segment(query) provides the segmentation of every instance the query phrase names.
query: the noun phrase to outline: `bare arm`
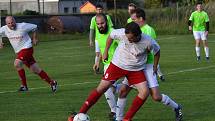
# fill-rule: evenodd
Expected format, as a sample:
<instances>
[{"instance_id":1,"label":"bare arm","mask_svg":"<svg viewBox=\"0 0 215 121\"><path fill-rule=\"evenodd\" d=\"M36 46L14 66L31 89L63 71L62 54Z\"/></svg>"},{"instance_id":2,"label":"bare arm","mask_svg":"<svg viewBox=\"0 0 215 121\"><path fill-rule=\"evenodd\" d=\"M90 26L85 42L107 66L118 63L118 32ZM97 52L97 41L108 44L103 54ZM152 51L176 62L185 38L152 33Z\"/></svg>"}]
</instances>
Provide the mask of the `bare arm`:
<instances>
[{"instance_id":1,"label":"bare arm","mask_svg":"<svg viewBox=\"0 0 215 121\"><path fill-rule=\"evenodd\" d=\"M89 46L92 47L93 47L93 41L95 37L95 30L94 29L90 29L89 40Z\"/></svg>"},{"instance_id":2,"label":"bare arm","mask_svg":"<svg viewBox=\"0 0 215 121\"><path fill-rule=\"evenodd\" d=\"M113 39L109 36L106 43L105 52L104 50L103 60L108 60L108 52L111 45L113 41Z\"/></svg>"},{"instance_id":3,"label":"bare arm","mask_svg":"<svg viewBox=\"0 0 215 121\"><path fill-rule=\"evenodd\" d=\"M34 45L37 45L38 41L37 31L33 31L32 34L32 41Z\"/></svg>"},{"instance_id":4,"label":"bare arm","mask_svg":"<svg viewBox=\"0 0 215 121\"><path fill-rule=\"evenodd\" d=\"M154 60L153 71L156 75L157 72L157 69L160 57L160 50L155 54L154 55Z\"/></svg>"}]
</instances>

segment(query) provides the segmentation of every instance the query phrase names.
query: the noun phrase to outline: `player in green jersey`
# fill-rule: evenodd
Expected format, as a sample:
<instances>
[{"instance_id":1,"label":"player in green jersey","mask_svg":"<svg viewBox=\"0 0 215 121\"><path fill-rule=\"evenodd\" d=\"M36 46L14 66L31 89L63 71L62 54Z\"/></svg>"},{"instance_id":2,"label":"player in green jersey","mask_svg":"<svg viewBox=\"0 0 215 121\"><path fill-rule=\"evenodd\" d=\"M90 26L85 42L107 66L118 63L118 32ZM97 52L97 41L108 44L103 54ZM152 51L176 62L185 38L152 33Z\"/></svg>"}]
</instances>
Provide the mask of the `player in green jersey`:
<instances>
[{"instance_id":1,"label":"player in green jersey","mask_svg":"<svg viewBox=\"0 0 215 121\"><path fill-rule=\"evenodd\" d=\"M154 60L157 58L154 58L154 54L151 52L152 53L148 55L147 61L146 68L144 71L145 75L148 82L148 85L150 89L150 95L151 95L153 100L159 102L163 103L163 104L172 108L175 112L176 117L176 121L181 121L182 119L182 111L181 106L174 101L168 96L164 94L161 94L159 90L159 86L158 82L156 78L156 74L153 74L153 70L154 66L153 67ZM155 38L156 37L153 28L146 24L145 18L145 14L144 10L137 8L133 13L131 19L135 22L140 26L142 32L149 35L153 38ZM122 85L119 92L119 97L117 103L116 120L118 121L122 120L124 108L126 103L126 97L129 92L132 88L133 87L129 87L128 84L127 80L124 80L122 83L126 85Z\"/></svg>"},{"instance_id":2,"label":"player in green jersey","mask_svg":"<svg viewBox=\"0 0 215 121\"><path fill-rule=\"evenodd\" d=\"M95 17L96 17L95 15L93 18L92 16L90 27L89 42L90 47L94 46L93 45L94 38L96 40L97 40L99 31L98 30L96 23ZM104 6L98 5L96 7L96 14L103 13L104 12L103 7ZM110 27L113 27L113 24L109 15L105 15L107 16L107 22Z\"/></svg>"},{"instance_id":3,"label":"player in green jersey","mask_svg":"<svg viewBox=\"0 0 215 121\"><path fill-rule=\"evenodd\" d=\"M128 12L130 17L132 13L132 11L133 11L138 7L133 3L129 3L128 6ZM133 22L132 21L131 16L127 21L127 23Z\"/></svg>"},{"instance_id":4,"label":"player in green jersey","mask_svg":"<svg viewBox=\"0 0 215 121\"><path fill-rule=\"evenodd\" d=\"M110 27L109 24L107 22L107 16L104 14L100 14L102 13L98 14L97 14L95 18L96 20L96 25L98 29L97 38L95 41L96 51L95 63L93 67L94 70L97 70L99 67L100 62L100 58L97 57L97 55L103 55L105 50L106 45L106 41L109 35L113 29L111 25ZM113 85L113 88L112 87L110 88L104 93L108 103L111 110L111 114L110 112L109 117L112 121L114 119L116 110L116 102L115 95L113 93L113 89L116 85ZM109 53L108 60L104 61L102 61L104 66L104 72L105 74L106 70L110 64L111 61L114 54L116 47L117 49L118 43L116 40L114 40L109 49Z\"/></svg>"},{"instance_id":5,"label":"player in green jersey","mask_svg":"<svg viewBox=\"0 0 215 121\"><path fill-rule=\"evenodd\" d=\"M196 51L197 61L200 61L200 44L201 40L204 46L204 48L206 60L209 60L209 49L207 39L209 28L209 18L206 12L202 10L202 2L201 4L200 2L196 4L196 11L193 12L190 17L188 22L189 30L192 31L193 31L194 38L196 41L195 49ZM192 28L191 23L193 23L193 27Z\"/></svg>"}]
</instances>

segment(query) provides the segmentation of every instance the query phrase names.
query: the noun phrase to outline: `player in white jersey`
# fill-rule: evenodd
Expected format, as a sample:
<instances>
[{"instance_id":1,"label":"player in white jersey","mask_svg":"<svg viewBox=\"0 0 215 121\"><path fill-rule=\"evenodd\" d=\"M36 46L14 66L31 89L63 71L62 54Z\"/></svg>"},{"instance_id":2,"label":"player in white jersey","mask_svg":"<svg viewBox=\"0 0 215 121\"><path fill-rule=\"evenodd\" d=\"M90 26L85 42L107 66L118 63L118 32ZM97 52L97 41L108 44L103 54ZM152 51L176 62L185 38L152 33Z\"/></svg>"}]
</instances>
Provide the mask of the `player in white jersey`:
<instances>
[{"instance_id":1,"label":"player in white jersey","mask_svg":"<svg viewBox=\"0 0 215 121\"><path fill-rule=\"evenodd\" d=\"M158 57L160 53L160 49L159 45L148 36L143 34L142 33L138 24L131 22L126 25L125 29L121 29L113 30L108 38L105 50L103 57L104 61L108 59L108 51L110 46L113 41L113 39L119 40L119 44L115 51L112 61L97 88L91 92L89 96L85 102L82 106L79 112L82 113L87 113L87 112L91 106L92 107L98 100L101 96L115 81L116 80L122 77L127 77L128 79L129 84L134 85L137 89L138 90L138 94L133 101L132 105L131 106L126 114L124 118L124 121L131 121L133 117L135 114L144 103L148 97L149 91L147 86L147 82L145 78L144 72L142 71L145 67L144 65L146 64L147 58L147 54L151 51L153 50L154 54L155 52ZM68 121L73 121L73 116L68 117ZM157 65L154 69L155 73L157 70ZM155 65L159 64L155 60Z\"/></svg>"},{"instance_id":2,"label":"player in white jersey","mask_svg":"<svg viewBox=\"0 0 215 121\"><path fill-rule=\"evenodd\" d=\"M33 47L32 42L35 46L36 45L38 41L37 38L37 34L36 29L37 31L37 25L28 23L16 23L15 19L11 16L7 16L5 20L6 24L6 25L0 28L0 36L6 36L9 40L17 56L14 62L14 65L17 71L19 76L22 83L20 89L19 87L19 91L28 91L27 83L26 78L25 71L23 67L23 63L24 64L33 72L39 76L49 84L50 84L52 91L55 92L57 88L57 82L51 79L46 72L41 69L36 62L33 56ZM27 33L32 32L32 40L28 34ZM3 48L3 44L1 42L0 47L1 48Z\"/></svg>"},{"instance_id":3,"label":"player in white jersey","mask_svg":"<svg viewBox=\"0 0 215 121\"><path fill-rule=\"evenodd\" d=\"M148 55L147 61L146 68L144 71L146 78L147 82L148 80L148 85L150 90L150 94L153 100L159 102L163 103L165 105L170 107L175 111L176 121L181 121L182 119L182 113L181 106L179 105L167 95L163 94L160 93L159 89L159 85L157 79L156 74L153 74L153 60L157 62L156 58L152 58L150 62L149 60L150 58ZM132 86L129 87L127 80L125 78L119 92L119 97L117 102L116 115L116 119L117 121L121 121L123 117L123 114L126 103L126 97L129 92L132 88ZM145 22L145 14L144 10L137 8L132 14L132 20L138 24L141 28L141 29L145 29L142 27L148 26ZM153 53L149 53L152 54L153 56ZM146 35L146 32L145 33Z\"/></svg>"}]
</instances>

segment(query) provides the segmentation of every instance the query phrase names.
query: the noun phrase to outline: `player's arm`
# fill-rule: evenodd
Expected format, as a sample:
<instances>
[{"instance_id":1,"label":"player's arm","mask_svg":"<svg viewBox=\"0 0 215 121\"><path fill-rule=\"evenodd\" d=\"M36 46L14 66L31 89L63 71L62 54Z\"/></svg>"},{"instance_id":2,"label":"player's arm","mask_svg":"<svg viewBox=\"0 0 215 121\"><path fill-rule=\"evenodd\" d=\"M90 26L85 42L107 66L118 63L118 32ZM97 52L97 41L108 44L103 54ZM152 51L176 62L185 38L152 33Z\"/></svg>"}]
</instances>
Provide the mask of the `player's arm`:
<instances>
[{"instance_id":1,"label":"player's arm","mask_svg":"<svg viewBox=\"0 0 215 121\"><path fill-rule=\"evenodd\" d=\"M97 73L99 72L99 68L101 55L99 45L97 41L95 43L95 54L96 52L95 58L95 62L93 66L93 70Z\"/></svg>"},{"instance_id":2,"label":"player's arm","mask_svg":"<svg viewBox=\"0 0 215 121\"><path fill-rule=\"evenodd\" d=\"M207 14L206 15L205 20L206 26L206 28L205 35L208 36L209 28L209 18Z\"/></svg>"},{"instance_id":3,"label":"player's arm","mask_svg":"<svg viewBox=\"0 0 215 121\"><path fill-rule=\"evenodd\" d=\"M188 21L188 30L191 31L192 31L192 26L191 26L193 19L193 13L192 13Z\"/></svg>"},{"instance_id":4,"label":"player's arm","mask_svg":"<svg viewBox=\"0 0 215 121\"><path fill-rule=\"evenodd\" d=\"M153 71L156 75L157 72L157 69L160 57L160 47L156 41L154 39L153 41L152 39L151 44L150 50L152 50L154 54L154 60Z\"/></svg>"},{"instance_id":5,"label":"player's arm","mask_svg":"<svg viewBox=\"0 0 215 121\"><path fill-rule=\"evenodd\" d=\"M94 29L90 29L89 40L89 46L92 47L93 45L93 41L95 37L95 30Z\"/></svg>"},{"instance_id":6,"label":"player's arm","mask_svg":"<svg viewBox=\"0 0 215 121\"><path fill-rule=\"evenodd\" d=\"M38 41L38 35L37 30L33 30L35 31L32 31L32 41L34 45L37 45Z\"/></svg>"},{"instance_id":7,"label":"player's arm","mask_svg":"<svg viewBox=\"0 0 215 121\"><path fill-rule=\"evenodd\" d=\"M1 27L0 30L0 49L3 48L4 42L3 44L2 37L5 36L3 27Z\"/></svg>"},{"instance_id":8,"label":"player's arm","mask_svg":"<svg viewBox=\"0 0 215 121\"><path fill-rule=\"evenodd\" d=\"M105 50L103 55L103 59L104 61L108 60L108 52L111 45L113 41L113 40L109 34L108 40L107 38Z\"/></svg>"}]
</instances>

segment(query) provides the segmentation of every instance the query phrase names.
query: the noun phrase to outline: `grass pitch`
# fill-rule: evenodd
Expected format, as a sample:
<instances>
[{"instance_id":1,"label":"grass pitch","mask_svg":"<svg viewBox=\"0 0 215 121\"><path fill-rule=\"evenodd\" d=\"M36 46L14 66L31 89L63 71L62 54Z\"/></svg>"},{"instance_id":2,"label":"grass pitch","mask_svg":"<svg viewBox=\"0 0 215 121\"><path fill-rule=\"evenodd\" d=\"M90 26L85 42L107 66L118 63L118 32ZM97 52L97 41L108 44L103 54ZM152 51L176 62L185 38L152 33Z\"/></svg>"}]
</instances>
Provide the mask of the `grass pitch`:
<instances>
[{"instance_id":1,"label":"grass pitch","mask_svg":"<svg viewBox=\"0 0 215 121\"><path fill-rule=\"evenodd\" d=\"M39 45L35 46L35 51L34 55L38 63L50 76L58 81L59 87L57 92L53 94L48 84L41 80L37 75L33 74L26 68L27 83L30 89L27 93L21 93L17 92L20 82L16 71L13 66L13 61L16 56L8 43L0 52L0 121L66 121L70 112L74 111L78 111L80 107L85 100L91 90L96 87L102 75L95 75L92 70L92 66L94 62L94 48L88 48L88 42L87 35L41 35ZM196 62L194 47L193 35L172 35L170 36L158 36L158 41L161 47L161 55L160 66L166 78L166 82L160 82L160 90L175 100L183 106L184 121L215 121L215 105L214 101L215 83L215 50L214 52L215 44L214 45L215 35L209 35L210 61L206 62L203 49L201 53L202 57L200 62ZM147 101L134 118L134 121L174 121L174 113L170 108L155 102L149 97ZM95 106L88 113L92 121L108 121L109 108L103 96ZM128 106L130 106L132 99L136 95L136 91L132 91L129 95Z\"/></svg>"}]
</instances>

